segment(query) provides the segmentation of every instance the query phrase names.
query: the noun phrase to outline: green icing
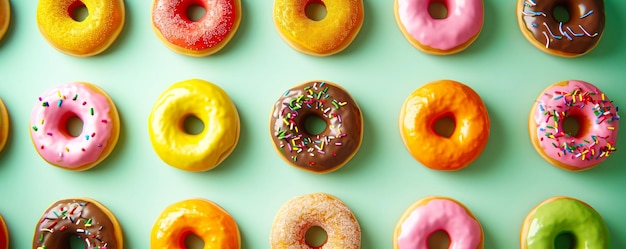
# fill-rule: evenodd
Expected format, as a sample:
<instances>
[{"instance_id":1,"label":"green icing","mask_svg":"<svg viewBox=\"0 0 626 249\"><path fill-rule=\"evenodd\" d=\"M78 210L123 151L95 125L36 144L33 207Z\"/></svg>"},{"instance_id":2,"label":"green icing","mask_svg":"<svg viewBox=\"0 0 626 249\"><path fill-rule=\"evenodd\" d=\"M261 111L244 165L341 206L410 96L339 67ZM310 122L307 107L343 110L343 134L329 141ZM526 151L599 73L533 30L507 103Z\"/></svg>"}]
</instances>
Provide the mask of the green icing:
<instances>
[{"instance_id":1,"label":"green icing","mask_svg":"<svg viewBox=\"0 0 626 249\"><path fill-rule=\"evenodd\" d=\"M595 210L584 204L576 200L570 199L558 199L537 208L530 225L528 233L525 239L529 249L553 249L556 237L560 234L570 232L575 238L574 249L604 249L609 248L609 235L608 230L601 216Z\"/></svg>"}]
</instances>

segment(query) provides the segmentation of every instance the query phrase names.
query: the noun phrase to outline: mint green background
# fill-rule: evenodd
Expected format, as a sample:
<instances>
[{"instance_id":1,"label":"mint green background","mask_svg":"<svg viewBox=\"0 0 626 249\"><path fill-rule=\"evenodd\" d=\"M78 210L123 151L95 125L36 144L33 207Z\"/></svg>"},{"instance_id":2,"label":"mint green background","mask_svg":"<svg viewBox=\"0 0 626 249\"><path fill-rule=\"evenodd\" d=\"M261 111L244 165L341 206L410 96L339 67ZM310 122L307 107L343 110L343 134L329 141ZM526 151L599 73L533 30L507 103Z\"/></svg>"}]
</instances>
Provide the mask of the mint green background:
<instances>
[{"instance_id":1,"label":"mint green background","mask_svg":"<svg viewBox=\"0 0 626 249\"><path fill-rule=\"evenodd\" d=\"M351 208L360 222L364 249L390 248L393 229L399 217L411 203L427 195L443 195L457 199L467 205L483 224L486 248L518 248L521 221L535 205L548 197L566 195L581 199L593 206L605 219L611 232L612 248L626 248L625 181L626 138L618 139L618 151L599 167L586 172L572 173L550 166L533 149L527 136L527 116L535 98L548 84L567 79L579 79L594 83L619 105L626 106L624 77L626 1L607 0L607 23L605 33L598 47L584 57L569 59L544 54L525 40L516 24L515 1L485 0L485 23L481 35L465 52L450 56L431 56L418 51L405 40L395 22L391 0L365 0L365 22L357 38L343 53L319 59L296 52L281 40L272 23L272 0L243 0L243 18L236 36L220 53L204 58L192 58L173 53L160 42L152 31L150 19L151 0L127 1L126 25L120 37L104 54L89 58L75 58L56 51L40 35L36 22L36 0L13 0L12 5L13 16L10 30L0 43L0 95L9 109L12 127L8 144L0 154L0 210L9 225L12 248L29 248L34 228L46 207L57 199L81 196L91 197L103 203L117 216L124 230L126 248L148 248L150 231L155 219L164 207L180 200L196 197L210 198L229 211L239 224L244 248L269 248L269 235L275 213L284 202L294 196L321 191L338 196ZM323 79L339 83L350 91L362 109L364 120L363 146L352 161L339 171L324 175L312 174L289 167L274 151L269 137L268 118L273 103L288 87L312 79ZM200 78L216 83L229 93L239 111L242 125L240 142L229 158L214 170L202 173L184 172L164 164L152 150L147 129L148 116L157 97L169 84L191 78ZM397 122L400 107L409 93L425 83L444 78L465 82L482 96L492 121L491 136L484 152L469 168L456 172L438 172L427 169L410 156L400 139ZM122 127L119 143L108 159L89 171L72 172L50 166L38 156L30 141L28 121L37 96L54 85L72 81L85 81L98 84L112 96L120 112Z\"/></svg>"}]
</instances>

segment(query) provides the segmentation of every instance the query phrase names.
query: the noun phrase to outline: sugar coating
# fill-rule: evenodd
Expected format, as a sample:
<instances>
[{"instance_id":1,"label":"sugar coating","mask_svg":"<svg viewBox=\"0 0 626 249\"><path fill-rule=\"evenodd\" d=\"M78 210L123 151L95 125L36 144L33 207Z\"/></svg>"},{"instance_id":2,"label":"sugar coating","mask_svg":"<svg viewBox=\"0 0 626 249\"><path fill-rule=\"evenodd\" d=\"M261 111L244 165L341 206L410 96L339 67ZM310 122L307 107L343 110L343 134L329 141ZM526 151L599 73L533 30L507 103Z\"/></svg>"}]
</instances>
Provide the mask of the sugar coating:
<instances>
[{"instance_id":1,"label":"sugar coating","mask_svg":"<svg viewBox=\"0 0 626 249\"><path fill-rule=\"evenodd\" d=\"M233 0L203 0L203 6L206 10L205 14L199 21L191 21L186 15L186 9L181 9L181 6L185 0L161 0L156 3L153 12L153 24L169 42L173 43L188 49L199 50L214 47L227 37L231 31L235 21L235 7Z\"/></svg>"},{"instance_id":2,"label":"sugar coating","mask_svg":"<svg viewBox=\"0 0 626 249\"><path fill-rule=\"evenodd\" d=\"M304 248L302 249L312 248L305 242L305 235L308 229L315 226L318 226L326 231L327 235L327 241L321 248L326 249L335 248L352 249L356 249L360 248L361 240L361 232L358 222L348 207L342 201L331 195L323 193L315 193L296 197L290 200L281 207L276 215L270 237L271 248L287 248L291 249Z\"/></svg>"}]
</instances>

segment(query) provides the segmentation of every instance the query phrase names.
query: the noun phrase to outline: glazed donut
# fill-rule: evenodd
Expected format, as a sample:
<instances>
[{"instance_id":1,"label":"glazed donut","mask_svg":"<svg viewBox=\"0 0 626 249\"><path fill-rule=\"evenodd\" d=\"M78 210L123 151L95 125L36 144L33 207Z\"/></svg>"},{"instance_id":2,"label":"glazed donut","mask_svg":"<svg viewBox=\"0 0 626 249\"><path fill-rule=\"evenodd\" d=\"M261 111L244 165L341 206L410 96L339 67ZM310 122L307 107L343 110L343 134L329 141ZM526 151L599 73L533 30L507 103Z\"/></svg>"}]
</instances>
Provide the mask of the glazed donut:
<instances>
[{"instance_id":1,"label":"glazed donut","mask_svg":"<svg viewBox=\"0 0 626 249\"><path fill-rule=\"evenodd\" d=\"M338 53L350 45L361 29L364 17L363 0L275 0L273 10L274 23L280 35L284 41L294 49L302 53L317 56L326 56ZM327 13L323 19L318 21L312 20L308 18L305 12L306 6L312 3L319 3L325 6Z\"/></svg>"},{"instance_id":2,"label":"glazed donut","mask_svg":"<svg viewBox=\"0 0 626 249\"><path fill-rule=\"evenodd\" d=\"M83 82L76 82L59 85L48 90L41 95L36 102L31 114L30 124L31 128L31 139L36 150L43 159L53 165L65 169L78 171L90 169L106 158L113 150L118 140L120 130L119 117L115 104L105 91L94 84ZM83 123L83 129L78 136L71 136L66 128L69 118L78 117Z\"/></svg>"},{"instance_id":3,"label":"glazed donut","mask_svg":"<svg viewBox=\"0 0 626 249\"><path fill-rule=\"evenodd\" d=\"M237 31L241 18L241 4L240 0L154 0L152 12L152 27L158 38L168 47L172 50L180 54L199 57L209 55L218 52L227 44ZM197 21L193 21L188 17L187 12L188 8L194 5L202 6L206 10L206 14Z\"/></svg>"},{"instance_id":4,"label":"glazed donut","mask_svg":"<svg viewBox=\"0 0 626 249\"><path fill-rule=\"evenodd\" d=\"M125 8L123 0L39 0L37 11L37 22L41 33L54 48L64 53L79 57L86 57L95 55L100 53L107 49L117 38L123 28L125 20ZM83 6L87 8L89 15L82 21L75 21L71 15L75 9Z\"/></svg>"},{"instance_id":5,"label":"glazed donut","mask_svg":"<svg viewBox=\"0 0 626 249\"><path fill-rule=\"evenodd\" d=\"M123 236L122 229L115 216L104 206L93 199L85 198L76 198L59 200L52 204L43 214L41 218L37 223L33 238L33 249L60 248L66 248L70 243L70 238L75 236L84 242L85 248L119 249L123 249Z\"/></svg>"},{"instance_id":6,"label":"glazed donut","mask_svg":"<svg viewBox=\"0 0 626 249\"><path fill-rule=\"evenodd\" d=\"M182 248L187 248L184 243L187 236L193 234L204 240L204 248L241 249L240 234L236 222L226 211L216 204L207 200L201 199L190 199L173 204L167 207L158 217L152 229L150 241L150 249L157 249Z\"/></svg>"},{"instance_id":7,"label":"glazed donut","mask_svg":"<svg viewBox=\"0 0 626 249\"><path fill-rule=\"evenodd\" d=\"M530 112L528 125L531 142L539 154L547 161L555 166L572 171L586 170L596 166L602 162L615 151L616 140L618 133L619 117L617 113L618 109L606 95L592 84L583 81L569 80L556 83L548 87L539 95ZM574 118L580 126L577 134L570 134L564 128L564 121L569 118Z\"/></svg>"},{"instance_id":8,"label":"glazed donut","mask_svg":"<svg viewBox=\"0 0 626 249\"><path fill-rule=\"evenodd\" d=\"M520 234L520 249L529 249L554 248L555 240L558 236L565 233L575 237L576 244L576 248L609 248L609 231L604 221L598 212L586 203L573 198L560 196L547 199L532 209L525 219Z\"/></svg>"},{"instance_id":9,"label":"glazed donut","mask_svg":"<svg viewBox=\"0 0 626 249\"><path fill-rule=\"evenodd\" d=\"M549 1L527 0L518 0L517 7L517 16L519 26L523 34L529 42L539 49L547 53L564 57L574 57L583 55L592 50L598 43L602 35L605 23L604 0L555 0ZM568 21L564 22L559 22L553 14L554 10L559 6L566 8L570 17Z\"/></svg>"},{"instance_id":10,"label":"glazed donut","mask_svg":"<svg viewBox=\"0 0 626 249\"><path fill-rule=\"evenodd\" d=\"M394 10L397 24L405 37L412 45L422 51L430 54L441 55L453 54L461 51L468 47L477 38L481 31L483 24L484 17L483 0L394 0ZM444 4L448 10L448 16L443 19L434 19L428 11L429 5L434 2L440 2Z\"/></svg>"},{"instance_id":11,"label":"glazed donut","mask_svg":"<svg viewBox=\"0 0 626 249\"><path fill-rule=\"evenodd\" d=\"M4 103L1 98L0 100L0 150L1 152L4 148L8 139L8 138L10 123L8 112Z\"/></svg>"},{"instance_id":12,"label":"glazed donut","mask_svg":"<svg viewBox=\"0 0 626 249\"><path fill-rule=\"evenodd\" d=\"M314 193L293 198L281 206L275 217L272 227L270 237L270 249L298 248L320 248L324 249L329 248L356 249L360 248L361 242L361 231L357 220L349 208L339 199L329 194L323 193ZM323 245L316 247L311 246L306 242L305 235L308 229L316 226L321 228L327 233L327 238Z\"/></svg>"},{"instance_id":13,"label":"glazed donut","mask_svg":"<svg viewBox=\"0 0 626 249\"><path fill-rule=\"evenodd\" d=\"M428 168L439 170L459 170L470 164L481 154L487 143L490 131L490 121L487 110L481 98L473 89L459 82L448 80L439 80L427 84L417 89L411 93L404 103L400 112L399 123L399 128L402 140L412 156ZM440 118L453 118L456 127L449 138L438 134L434 130L434 125Z\"/></svg>"},{"instance_id":14,"label":"glazed donut","mask_svg":"<svg viewBox=\"0 0 626 249\"><path fill-rule=\"evenodd\" d=\"M450 198L433 196L421 199L412 204L403 214L399 220L394 230L393 241L393 249L399 249L428 248L428 240L431 235L438 231L445 231L450 239L449 248L468 249L482 249L484 246L484 235L481 226L479 222L469 209L459 202Z\"/></svg>"},{"instance_id":15,"label":"glazed donut","mask_svg":"<svg viewBox=\"0 0 626 249\"><path fill-rule=\"evenodd\" d=\"M10 4L8 0L0 0L0 40L1 40L8 29L10 22L11 11L10 10Z\"/></svg>"},{"instance_id":16,"label":"glazed donut","mask_svg":"<svg viewBox=\"0 0 626 249\"><path fill-rule=\"evenodd\" d=\"M349 161L356 153L360 147L363 134L363 120L361 112L357 104L348 92L334 83L326 81L310 81L298 85L286 91L273 106L270 119L270 134L276 150L289 164L297 168L316 173L326 173L339 169ZM313 115L327 122L326 127L320 134L311 134L304 126L304 122Z\"/></svg>"},{"instance_id":17,"label":"glazed donut","mask_svg":"<svg viewBox=\"0 0 626 249\"><path fill-rule=\"evenodd\" d=\"M8 249L9 247L9 232L6 223L3 218L1 214L0 216L0 249Z\"/></svg>"},{"instance_id":18,"label":"glazed donut","mask_svg":"<svg viewBox=\"0 0 626 249\"><path fill-rule=\"evenodd\" d=\"M226 92L217 85L200 79L192 79L173 84L163 92L157 100L149 117L149 132L152 145L155 151L162 160L168 164L179 169L195 172L213 169L229 156L236 146L239 138L240 130L240 121L236 107ZM191 116L200 119L205 126L203 131L197 135L187 133L183 126L184 120Z\"/></svg>"}]
</instances>

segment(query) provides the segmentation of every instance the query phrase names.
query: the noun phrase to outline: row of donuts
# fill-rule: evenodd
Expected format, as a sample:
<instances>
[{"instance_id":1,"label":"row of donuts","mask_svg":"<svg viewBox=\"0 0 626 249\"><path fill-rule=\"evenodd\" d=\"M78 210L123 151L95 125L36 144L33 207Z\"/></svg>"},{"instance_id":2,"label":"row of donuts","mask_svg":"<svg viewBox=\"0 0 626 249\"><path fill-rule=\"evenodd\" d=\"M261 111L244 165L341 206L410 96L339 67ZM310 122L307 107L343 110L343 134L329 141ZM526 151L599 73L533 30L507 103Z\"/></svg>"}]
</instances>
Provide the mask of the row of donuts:
<instances>
[{"instance_id":1,"label":"row of donuts","mask_svg":"<svg viewBox=\"0 0 626 249\"><path fill-rule=\"evenodd\" d=\"M269 122L270 134L276 152L291 166L314 173L327 173L337 170L350 161L360 148L363 134L363 119L361 110L351 95L338 84L326 81L309 81L297 85L284 92L273 105ZM237 108L226 92L215 84L197 78L172 84L157 99L148 120L151 143L155 151L164 162L179 169L194 172L210 170L217 166L231 154L239 141L240 123ZM422 85L409 95L401 108L399 119L399 131L406 148L415 159L428 168L436 170L459 170L471 164L482 152L489 138L490 118L481 97L469 86L452 80L439 80ZM576 171L592 169L614 153L619 121L618 109L606 95L591 83L575 80L569 80L552 84L540 94L530 111L528 127L531 141L538 153L551 164L567 170ZM78 82L59 85L49 89L37 98L30 120L30 133L33 145L41 157L50 164L69 170L86 170L98 164L112 152L118 140L120 127L119 117L115 104L103 89L91 83ZM9 131L7 110L2 103L0 110L0 145L4 145ZM184 119L195 116L205 127L197 134L192 134L184 128ZM445 117L454 121L454 127L449 135L436 131L436 123ZM313 117L323 120L326 126L322 132L313 132L304 124ZM80 134L71 134L66 125L71 118L79 118L83 124ZM565 125L568 119L580 124L579 131L570 131Z\"/></svg>"},{"instance_id":2,"label":"row of donuts","mask_svg":"<svg viewBox=\"0 0 626 249\"><path fill-rule=\"evenodd\" d=\"M318 56L326 56L338 53L350 45L361 29L364 17L363 0L275 0L273 11L274 23L281 37L294 49L303 53ZM188 0L177 1L167 0L154 0L152 6L152 26L157 36L167 47L178 53L191 56L206 56L217 52L229 42L238 29L242 13L240 0L208 0L204 1ZM591 51L598 43L602 35L605 23L604 0L572 0L561 2L550 1L518 0L516 13L520 30L531 43L544 52L565 57L576 57ZM123 28L125 20L124 0L107 1L101 0L38 0L37 23L42 34L53 47L64 53L79 57L93 56L107 49L117 38ZM430 0L394 0L394 12L398 26L407 40L415 47L427 53L439 55L453 54L464 50L478 37L483 27L484 15L483 0L452 0L442 1L448 11L446 15L440 16L429 13ZM9 0L0 0L0 38L6 32L10 17ZM319 21L307 16L306 9L311 3L321 3L329 13ZM199 6L207 12L197 20L187 13L190 6ZM569 21L554 16L555 9L564 4L570 16ZM82 7L86 8L89 14L83 21L73 14L75 10Z\"/></svg>"},{"instance_id":3,"label":"row of donuts","mask_svg":"<svg viewBox=\"0 0 626 249\"><path fill-rule=\"evenodd\" d=\"M361 228L355 216L347 205L337 197L326 193L313 193L295 197L284 203L275 214L269 240L271 249L294 248L336 248L357 249L361 247ZM111 211L95 200L88 198L75 198L59 200L50 205L37 223L33 238L32 249L61 248L69 243L69 237L77 237L84 243L85 248L110 249L122 249L124 240L121 225ZM428 244L429 238L437 231L445 231L450 241L450 248L483 248L485 236L481 224L468 208L458 201L448 197L436 196L429 196L414 202L399 218L393 234L393 249L421 248ZM241 248L241 236L235 219L224 209L210 200L197 198L180 201L165 208L157 218L152 228L150 239L150 249L186 248L185 240L191 233L202 239L206 248ZM587 203L570 197L558 196L545 200L532 209L523 221L520 236L520 248L551 248L559 234L570 234L579 243L589 248L609 248L609 231L601 215ZM319 244L311 239L306 238L305 234L314 226L325 230L327 238ZM0 215L0 249L7 249L9 243L8 228Z\"/></svg>"}]
</instances>

